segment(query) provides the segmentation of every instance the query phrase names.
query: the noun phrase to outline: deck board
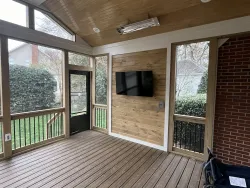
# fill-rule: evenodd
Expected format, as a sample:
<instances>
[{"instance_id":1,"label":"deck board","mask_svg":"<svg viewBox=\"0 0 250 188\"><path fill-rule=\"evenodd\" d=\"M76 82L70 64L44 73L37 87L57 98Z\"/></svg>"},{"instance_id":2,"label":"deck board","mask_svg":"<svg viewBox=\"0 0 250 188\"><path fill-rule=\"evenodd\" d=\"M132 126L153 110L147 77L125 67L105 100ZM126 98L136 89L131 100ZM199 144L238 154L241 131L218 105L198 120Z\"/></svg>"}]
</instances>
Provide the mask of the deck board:
<instances>
[{"instance_id":1,"label":"deck board","mask_svg":"<svg viewBox=\"0 0 250 188\"><path fill-rule=\"evenodd\" d=\"M165 152L127 141L109 136L105 134L94 131L87 131L73 136L69 139L64 140L14 157L8 160L0 161L0 187L6 187L10 188L15 187L30 187L34 188L39 187L69 187L67 188L76 187L100 187L102 188L111 187L115 188L120 187L128 188L133 187L135 188L146 187L150 188L155 187L177 187L181 188L188 187L202 187L204 180L204 176L202 172L202 162L170 153Z\"/></svg>"}]
</instances>

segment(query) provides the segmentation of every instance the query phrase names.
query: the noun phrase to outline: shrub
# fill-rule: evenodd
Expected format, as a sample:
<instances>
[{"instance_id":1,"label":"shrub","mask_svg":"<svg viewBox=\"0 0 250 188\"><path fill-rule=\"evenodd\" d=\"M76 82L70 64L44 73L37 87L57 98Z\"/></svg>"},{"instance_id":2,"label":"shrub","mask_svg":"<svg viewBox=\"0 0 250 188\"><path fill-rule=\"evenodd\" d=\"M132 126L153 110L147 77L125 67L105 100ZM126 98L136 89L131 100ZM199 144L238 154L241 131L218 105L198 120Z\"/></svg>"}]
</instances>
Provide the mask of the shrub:
<instances>
[{"instance_id":1,"label":"shrub","mask_svg":"<svg viewBox=\"0 0 250 188\"><path fill-rule=\"evenodd\" d=\"M197 152L203 153L204 151L204 129L205 131L204 125L201 125L193 123L183 122L179 121L175 121L174 138L174 142L176 146L185 149L191 150ZM175 114L188 115L190 116L205 117L206 98L206 94L198 94L197 96L189 97L182 97L177 99L176 102L175 110Z\"/></svg>"},{"instance_id":2,"label":"shrub","mask_svg":"<svg viewBox=\"0 0 250 188\"><path fill-rule=\"evenodd\" d=\"M26 67L18 65L10 65L10 85L11 113L15 113L31 111L40 110L50 108L55 104L55 96L54 92L57 84L55 78L48 71L40 69Z\"/></svg>"},{"instance_id":3,"label":"shrub","mask_svg":"<svg viewBox=\"0 0 250 188\"><path fill-rule=\"evenodd\" d=\"M204 73L201 79L200 83L198 87L197 93L202 94L207 93L207 89L208 77L208 71L204 72Z\"/></svg>"},{"instance_id":4,"label":"shrub","mask_svg":"<svg viewBox=\"0 0 250 188\"><path fill-rule=\"evenodd\" d=\"M179 97L176 101L175 110L175 114L179 114L193 116L203 117L205 116L206 98L206 94L199 94L195 96L185 97Z\"/></svg>"}]
</instances>

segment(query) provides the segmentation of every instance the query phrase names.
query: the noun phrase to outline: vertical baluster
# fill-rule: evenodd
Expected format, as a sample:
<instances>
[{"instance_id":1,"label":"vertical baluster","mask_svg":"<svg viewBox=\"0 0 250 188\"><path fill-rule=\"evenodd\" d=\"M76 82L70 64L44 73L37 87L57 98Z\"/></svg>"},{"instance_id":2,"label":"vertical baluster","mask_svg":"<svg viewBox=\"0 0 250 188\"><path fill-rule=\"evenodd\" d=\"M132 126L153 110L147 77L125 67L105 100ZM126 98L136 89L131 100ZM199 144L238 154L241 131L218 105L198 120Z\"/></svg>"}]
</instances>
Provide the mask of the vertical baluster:
<instances>
[{"instance_id":1,"label":"vertical baluster","mask_svg":"<svg viewBox=\"0 0 250 188\"><path fill-rule=\"evenodd\" d=\"M52 132L52 136L53 138L55 134L54 130L55 126L54 122L55 123L54 119L55 121L55 114L52 114L52 120L51 118L52 122L51 126Z\"/></svg>"},{"instance_id":2,"label":"vertical baluster","mask_svg":"<svg viewBox=\"0 0 250 188\"><path fill-rule=\"evenodd\" d=\"M200 147L199 151L201 154L202 150L202 126L204 125L199 125L199 139L200 137L199 143Z\"/></svg>"},{"instance_id":3,"label":"vertical baluster","mask_svg":"<svg viewBox=\"0 0 250 188\"><path fill-rule=\"evenodd\" d=\"M58 125L57 120L57 112L55 115L55 138L57 135L57 130L58 128L57 123Z\"/></svg>"},{"instance_id":4,"label":"vertical baluster","mask_svg":"<svg viewBox=\"0 0 250 188\"><path fill-rule=\"evenodd\" d=\"M99 108L99 113L100 117L99 118L100 122L99 125L101 129L102 127L102 110L103 109Z\"/></svg>"},{"instance_id":5,"label":"vertical baluster","mask_svg":"<svg viewBox=\"0 0 250 188\"><path fill-rule=\"evenodd\" d=\"M105 116L106 118L106 112L104 108L103 111L103 128L105 129L106 128L105 123L105 118L106 120Z\"/></svg>"},{"instance_id":6,"label":"vertical baluster","mask_svg":"<svg viewBox=\"0 0 250 188\"><path fill-rule=\"evenodd\" d=\"M98 116L99 116L98 112L98 108L96 108L96 127L98 127L98 120L99 122Z\"/></svg>"},{"instance_id":7,"label":"vertical baluster","mask_svg":"<svg viewBox=\"0 0 250 188\"><path fill-rule=\"evenodd\" d=\"M40 136L40 116L38 116L38 133L39 143L41 141Z\"/></svg>"},{"instance_id":8,"label":"vertical baluster","mask_svg":"<svg viewBox=\"0 0 250 188\"><path fill-rule=\"evenodd\" d=\"M177 146L177 126L175 122L174 124L174 138L175 136L174 142L174 146Z\"/></svg>"},{"instance_id":9,"label":"vertical baluster","mask_svg":"<svg viewBox=\"0 0 250 188\"><path fill-rule=\"evenodd\" d=\"M105 117L105 111L106 110L102 109L102 128L105 128L104 124L105 122L104 123Z\"/></svg>"},{"instance_id":10,"label":"vertical baluster","mask_svg":"<svg viewBox=\"0 0 250 188\"><path fill-rule=\"evenodd\" d=\"M50 114L50 125L49 123L50 131L50 138L54 137L53 136L53 131L52 133L53 129L52 131L52 125L51 121L52 117L51 119L52 114Z\"/></svg>"},{"instance_id":11,"label":"vertical baluster","mask_svg":"<svg viewBox=\"0 0 250 188\"><path fill-rule=\"evenodd\" d=\"M106 120L108 120L108 116L107 109L105 111L106 115L105 116L106 119L105 120L105 127L107 130L107 125L108 121Z\"/></svg>"},{"instance_id":12,"label":"vertical baluster","mask_svg":"<svg viewBox=\"0 0 250 188\"><path fill-rule=\"evenodd\" d=\"M35 121L35 117L33 117L33 121L34 125L33 130L34 128L34 138L33 139L35 144L36 142L36 130Z\"/></svg>"},{"instance_id":13,"label":"vertical baluster","mask_svg":"<svg viewBox=\"0 0 250 188\"><path fill-rule=\"evenodd\" d=\"M25 146L27 145L27 137L26 124L26 119L27 118L23 119L24 125L25 139L24 147Z\"/></svg>"},{"instance_id":14,"label":"vertical baluster","mask_svg":"<svg viewBox=\"0 0 250 188\"><path fill-rule=\"evenodd\" d=\"M96 108L96 127L98 127L98 114L99 116L98 112L98 108Z\"/></svg>"},{"instance_id":15,"label":"vertical baluster","mask_svg":"<svg viewBox=\"0 0 250 188\"><path fill-rule=\"evenodd\" d=\"M196 137L197 125L195 125L195 130L194 143L194 150L196 153L196 145L197 147L196 141Z\"/></svg>"},{"instance_id":16,"label":"vertical baluster","mask_svg":"<svg viewBox=\"0 0 250 188\"><path fill-rule=\"evenodd\" d=\"M186 129L189 125L189 124L185 126L184 127L184 149L186 149Z\"/></svg>"},{"instance_id":17,"label":"vertical baluster","mask_svg":"<svg viewBox=\"0 0 250 188\"><path fill-rule=\"evenodd\" d=\"M101 128L101 119L100 115L101 117L101 112L99 111L101 111L99 107L98 109L99 113L98 111L99 118L98 116L99 124L98 122L99 128Z\"/></svg>"},{"instance_id":18,"label":"vertical baluster","mask_svg":"<svg viewBox=\"0 0 250 188\"><path fill-rule=\"evenodd\" d=\"M22 144L21 140L22 136L21 129L20 119L18 120L19 134L19 148L21 148L21 144Z\"/></svg>"},{"instance_id":19,"label":"vertical baluster","mask_svg":"<svg viewBox=\"0 0 250 188\"><path fill-rule=\"evenodd\" d=\"M29 134L30 144L31 146L31 129L30 120L30 116L29 119Z\"/></svg>"},{"instance_id":20,"label":"vertical baluster","mask_svg":"<svg viewBox=\"0 0 250 188\"><path fill-rule=\"evenodd\" d=\"M101 128L101 110L102 109L98 108L99 112L98 115L99 113L99 118L98 116L99 122L99 128Z\"/></svg>"},{"instance_id":21,"label":"vertical baluster","mask_svg":"<svg viewBox=\"0 0 250 188\"><path fill-rule=\"evenodd\" d=\"M48 122L48 114L46 114L46 126L47 136L47 140L49 135Z\"/></svg>"},{"instance_id":22,"label":"vertical baluster","mask_svg":"<svg viewBox=\"0 0 250 188\"><path fill-rule=\"evenodd\" d=\"M100 108L100 117L101 115L100 119L101 123L100 124L101 128L103 128L103 110L104 109Z\"/></svg>"},{"instance_id":23,"label":"vertical baluster","mask_svg":"<svg viewBox=\"0 0 250 188\"><path fill-rule=\"evenodd\" d=\"M57 136L57 113L55 113L55 136Z\"/></svg>"},{"instance_id":24,"label":"vertical baluster","mask_svg":"<svg viewBox=\"0 0 250 188\"><path fill-rule=\"evenodd\" d=\"M42 115L42 130L43 134L42 132L43 140L44 142L44 115Z\"/></svg>"},{"instance_id":25,"label":"vertical baluster","mask_svg":"<svg viewBox=\"0 0 250 188\"><path fill-rule=\"evenodd\" d=\"M182 141L182 122L180 122L180 147L181 149Z\"/></svg>"},{"instance_id":26,"label":"vertical baluster","mask_svg":"<svg viewBox=\"0 0 250 188\"><path fill-rule=\"evenodd\" d=\"M59 129L60 131L59 126L60 126L59 123L60 125L59 119L60 121L60 113L58 111L57 116L57 136L59 136Z\"/></svg>"},{"instance_id":27,"label":"vertical baluster","mask_svg":"<svg viewBox=\"0 0 250 188\"><path fill-rule=\"evenodd\" d=\"M189 150L193 149L192 148L192 127L190 127L189 132L189 140L190 138L189 143Z\"/></svg>"},{"instance_id":28,"label":"vertical baluster","mask_svg":"<svg viewBox=\"0 0 250 188\"><path fill-rule=\"evenodd\" d=\"M95 106L95 127L97 127L97 108Z\"/></svg>"},{"instance_id":29,"label":"vertical baluster","mask_svg":"<svg viewBox=\"0 0 250 188\"><path fill-rule=\"evenodd\" d=\"M13 120L13 124L14 134L14 149L16 149L16 131L15 124L15 120Z\"/></svg>"},{"instance_id":30,"label":"vertical baluster","mask_svg":"<svg viewBox=\"0 0 250 188\"><path fill-rule=\"evenodd\" d=\"M25 136L24 141L24 146L26 146L26 118L23 119L24 133Z\"/></svg>"},{"instance_id":31,"label":"vertical baluster","mask_svg":"<svg viewBox=\"0 0 250 188\"><path fill-rule=\"evenodd\" d=\"M96 108L96 119L95 126L98 127L98 108Z\"/></svg>"},{"instance_id":32,"label":"vertical baluster","mask_svg":"<svg viewBox=\"0 0 250 188\"><path fill-rule=\"evenodd\" d=\"M63 126L63 113L61 113L61 135L65 133Z\"/></svg>"},{"instance_id":33,"label":"vertical baluster","mask_svg":"<svg viewBox=\"0 0 250 188\"><path fill-rule=\"evenodd\" d=\"M102 110L103 109L99 108L99 128L102 128Z\"/></svg>"},{"instance_id":34,"label":"vertical baluster","mask_svg":"<svg viewBox=\"0 0 250 188\"><path fill-rule=\"evenodd\" d=\"M53 125L54 138L56 135L56 114L54 112L54 120L53 118L54 126Z\"/></svg>"},{"instance_id":35,"label":"vertical baluster","mask_svg":"<svg viewBox=\"0 0 250 188\"><path fill-rule=\"evenodd\" d=\"M57 114L55 114L55 119L54 120L55 124L54 131L54 137L58 136L57 135Z\"/></svg>"}]
</instances>

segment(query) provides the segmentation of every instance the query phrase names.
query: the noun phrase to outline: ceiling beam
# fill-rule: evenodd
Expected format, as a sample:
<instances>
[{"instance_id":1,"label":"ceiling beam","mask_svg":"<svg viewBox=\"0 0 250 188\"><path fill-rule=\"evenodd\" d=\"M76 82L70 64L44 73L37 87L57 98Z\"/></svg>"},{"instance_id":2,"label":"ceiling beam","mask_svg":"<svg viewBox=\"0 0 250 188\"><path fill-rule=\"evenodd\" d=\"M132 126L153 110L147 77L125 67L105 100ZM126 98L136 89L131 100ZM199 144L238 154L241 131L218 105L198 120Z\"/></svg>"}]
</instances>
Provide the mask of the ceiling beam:
<instances>
[{"instance_id":1,"label":"ceiling beam","mask_svg":"<svg viewBox=\"0 0 250 188\"><path fill-rule=\"evenodd\" d=\"M31 29L14 24L4 21L0 20L0 35L8 36L8 37L22 41L27 42L29 42L37 44L55 48L58 49L62 49L70 51L84 54L88 55L92 55L92 47L86 44L79 44L75 42L57 37L41 32Z\"/></svg>"}]
</instances>

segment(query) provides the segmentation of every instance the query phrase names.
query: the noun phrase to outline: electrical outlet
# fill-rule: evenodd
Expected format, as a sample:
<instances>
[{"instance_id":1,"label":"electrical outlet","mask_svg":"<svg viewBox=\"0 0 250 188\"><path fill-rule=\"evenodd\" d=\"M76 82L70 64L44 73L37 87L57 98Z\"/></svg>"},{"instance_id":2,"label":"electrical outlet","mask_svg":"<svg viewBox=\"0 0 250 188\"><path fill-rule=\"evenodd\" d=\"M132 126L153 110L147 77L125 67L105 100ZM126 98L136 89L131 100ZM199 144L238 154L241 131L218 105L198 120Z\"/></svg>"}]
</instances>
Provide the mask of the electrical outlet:
<instances>
[{"instance_id":1,"label":"electrical outlet","mask_svg":"<svg viewBox=\"0 0 250 188\"><path fill-rule=\"evenodd\" d=\"M164 101L160 101L159 104L159 109L164 109L165 107L165 102Z\"/></svg>"},{"instance_id":2,"label":"electrical outlet","mask_svg":"<svg viewBox=\"0 0 250 188\"><path fill-rule=\"evenodd\" d=\"M5 134L5 142L10 141L11 141L11 134L9 133L7 134Z\"/></svg>"}]
</instances>

